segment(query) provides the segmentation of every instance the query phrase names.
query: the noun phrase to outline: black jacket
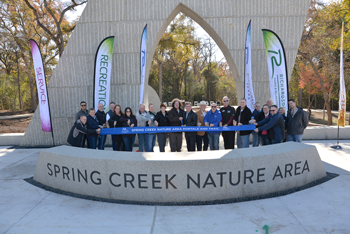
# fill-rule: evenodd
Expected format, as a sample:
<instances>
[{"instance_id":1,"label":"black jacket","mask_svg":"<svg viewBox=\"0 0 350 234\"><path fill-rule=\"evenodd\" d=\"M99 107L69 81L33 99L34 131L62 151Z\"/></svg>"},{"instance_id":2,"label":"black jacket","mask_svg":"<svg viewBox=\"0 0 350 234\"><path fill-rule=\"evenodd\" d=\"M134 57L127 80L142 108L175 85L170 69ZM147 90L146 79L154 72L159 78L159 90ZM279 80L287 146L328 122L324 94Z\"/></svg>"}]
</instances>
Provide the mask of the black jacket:
<instances>
[{"instance_id":1,"label":"black jacket","mask_svg":"<svg viewBox=\"0 0 350 234\"><path fill-rule=\"evenodd\" d=\"M120 116L115 114L114 113L108 121L110 129L111 128L122 127L122 122L120 120L122 116L122 115ZM122 135L114 135L114 141L117 142L122 142ZM114 126L114 121L118 121L117 122L116 126Z\"/></svg>"},{"instance_id":2,"label":"black jacket","mask_svg":"<svg viewBox=\"0 0 350 234\"><path fill-rule=\"evenodd\" d=\"M309 120L305 111L299 108L295 114L292 118L291 109L288 110L287 118L288 120L286 121L287 125L287 134L294 135L302 135L304 131L304 130L308 125Z\"/></svg>"},{"instance_id":3,"label":"black jacket","mask_svg":"<svg viewBox=\"0 0 350 234\"><path fill-rule=\"evenodd\" d=\"M252 114L251 110L246 106L245 107L243 111L241 113L241 107L239 106L236 111L235 117L234 118L238 126L238 123L242 123L244 125L249 125L249 121L251 120ZM240 134L241 136L248 135L252 132L250 131L240 131ZM240 121L238 121L239 119L240 116Z\"/></svg>"},{"instance_id":4,"label":"black jacket","mask_svg":"<svg viewBox=\"0 0 350 234\"><path fill-rule=\"evenodd\" d=\"M161 126L169 126L168 112L166 110L165 112L165 116L163 115L161 111L159 111L156 115L155 119L158 123L159 128Z\"/></svg>"},{"instance_id":5,"label":"black jacket","mask_svg":"<svg viewBox=\"0 0 350 234\"><path fill-rule=\"evenodd\" d=\"M233 126L233 121L232 121L235 115L235 108L230 106L229 104L227 108L223 107L220 110L222 117L222 125L224 125L228 123L229 122L228 126ZM231 117L232 119L230 122Z\"/></svg>"},{"instance_id":6,"label":"black jacket","mask_svg":"<svg viewBox=\"0 0 350 234\"><path fill-rule=\"evenodd\" d=\"M184 116L183 115L184 112L180 107L179 112L175 109L177 108L173 108L168 112L169 126L181 126L182 124L180 120L179 119L179 118Z\"/></svg>"},{"instance_id":7,"label":"black jacket","mask_svg":"<svg viewBox=\"0 0 350 234\"><path fill-rule=\"evenodd\" d=\"M78 147L84 147L85 137L87 135L96 135L96 130L94 129L87 129L87 126L83 124L78 119L71 129L67 139L67 141L70 145Z\"/></svg>"},{"instance_id":8,"label":"black jacket","mask_svg":"<svg viewBox=\"0 0 350 234\"><path fill-rule=\"evenodd\" d=\"M102 125L106 123L106 113L103 111L101 111L97 110L96 115L97 118L99 122L99 125Z\"/></svg>"},{"instance_id":9,"label":"black jacket","mask_svg":"<svg viewBox=\"0 0 350 234\"><path fill-rule=\"evenodd\" d=\"M191 110L188 114L187 119L186 116L187 112L185 111L184 110L183 117L183 125L190 126L197 126L197 114L192 111L194 110Z\"/></svg>"},{"instance_id":10,"label":"black jacket","mask_svg":"<svg viewBox=\"0 0 350 234\"><path fill-rule=\"evenodd\" d=\"M137 127L137 121L136 117L130 118L131 117L122 116L120 119L120 120L122 123L122 127L130 127L130 125L135 124L134 125L134 127ZM137 134L125 134L122 136L131 137L132 137L136 135ZM130 124L129 126L127 122L127 121L130 120Z\"/></svg>"}]
</instances>

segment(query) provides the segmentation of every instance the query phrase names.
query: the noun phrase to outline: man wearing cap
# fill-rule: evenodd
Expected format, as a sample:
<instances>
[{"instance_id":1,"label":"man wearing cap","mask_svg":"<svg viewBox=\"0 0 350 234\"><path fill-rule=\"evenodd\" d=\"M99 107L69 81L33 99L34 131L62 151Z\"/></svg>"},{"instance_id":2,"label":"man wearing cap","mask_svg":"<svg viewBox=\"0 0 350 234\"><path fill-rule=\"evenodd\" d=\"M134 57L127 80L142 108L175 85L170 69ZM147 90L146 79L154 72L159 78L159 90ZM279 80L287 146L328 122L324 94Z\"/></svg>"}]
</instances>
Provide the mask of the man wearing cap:
<instances>
[{"instance_id":1,"label":"man wearing cap","mask_svg":"<svg viewBox=\"0 0 350 234\"><path fill-rule=\"evenodd\" d=\"M211 111L208 111L204 119L205 125L208 127L219 127L219 125L221 122L222 117L220 112L221 111L217 110L217 105L216 103L212 103L211 106ZM208 135L209 141L210 150L219 150L219 143L220 131L210 131Z\"/></svg>"},{"instance_id":2,"label":"man wearing cap","mask_svg":"<svg viewBox=\"0 0 350 234\"><path fill-rule=\"evenodd\" d=\"M197 147L197 151L202 151L202 146L204 142L203 151L207 151L209 143L208 134L208 133L204 131L199 131L201 132L197 132L196 141ZM200 126L205 126L204 119L207 113L206 108L206 102L204 101L199 102L200 110L196 112L197 116L197 125Z\"/></svg>"},{"instance_id":3,"label":"man wearing cap","mask_svg":"<svg viewBox=\"0 0 350 234\"><path fill-rule=\"evenodd\" d=\"M224 105L220 110L222 117L222 118L221 122L223 127L229 126L233 126L233 121L235 113L235 108L230 106L229 103L229 98L226 96L224 96L222 100ZM224 141L224 145L225 149L234 149L235 139L235 131L223 131L222 134Z\"/></svg>"}]
</instances>

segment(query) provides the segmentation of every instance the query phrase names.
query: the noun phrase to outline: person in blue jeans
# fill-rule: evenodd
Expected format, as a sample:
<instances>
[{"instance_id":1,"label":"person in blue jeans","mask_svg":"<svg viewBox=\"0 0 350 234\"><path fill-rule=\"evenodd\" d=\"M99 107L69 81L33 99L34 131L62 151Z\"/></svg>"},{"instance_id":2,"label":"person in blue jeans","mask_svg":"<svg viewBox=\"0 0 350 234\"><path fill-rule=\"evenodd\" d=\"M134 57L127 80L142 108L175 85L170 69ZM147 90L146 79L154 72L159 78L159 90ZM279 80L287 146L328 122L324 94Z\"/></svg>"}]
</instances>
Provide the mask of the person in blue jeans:
<instances>
[{"instance_id":1,"label":"person in blue jeans","mask_svg":"<svg viewBox=\"0 0 350 234\"><path fill-rule=\"evenodd\" d=\"M89 110L89 114L87 117L87 129L91 129L95 130L99 128L100 128L98 119L97 118L95 114L95 112L94 108L90 108ZM98 134L93 134L91 135L87 135L87 138L89 143L89 147L92 149L96 149L97 144Z\"/></svg>"},{"instance_id":2,"label":"person in blue jeans","mask_svg":"<svg viewBox=\"0 0 350 234\"><path fill-rule=\"evenodd\" d=\"M301 143L304 131L307 126L309 121L306 112L296 106L296 104L295 100L291 99L288 102L290 109L288 110L287 119L287 126L286 124L287 130L287 142L292 141Z\"/></svg>"},{"instance_id":3,"label":"person in blue jeans","mask_svg":"<svg viewBox=\"0 0 350 234\"><path fill-rule=\"evenodd\" d=\"M131 127L129 128L137 127L137 120L135 116L134 116L130 107L128 107L125 109L124 116L120 118L120 122L122 123L122 127ZM125 145L126 151L132 151L133 149L134 144L136 136L136 134L124 134L123 137L123 142Z\"/></svg>"},{"instance_id":4,"label":"person in blue jeans","mask_svg":"<svg viewBox=\"0 0 350 234\"><path fill-rule=\"evenodd\" d=\"M99 127L101 128L105 128L107 127L106 114L104 111L104 105L101 103L98 104L98 109L95 115L96 115L97 118L99 122ZM100 150L104 150L107 135L100 135L98 138L98 149Z\"/></svg>"},{"instance_id":5,"label":"person in blue jeans","mask_svg":"<svg viewBox=\"0 0 350 234\"><path fill-rule=\"evenodd\" d=\"M255 104L255 108L252 114L255 120L257 119L259 114L260 114L261 110L261 107L259 102L256 102ZM258 147L259 145L259 133L254 131L252 131L253 141L253 145L251 146L255 147Z\"/></svg>"},{"instance_id":6,"label":"person in blue jeans","mask_svg":"<svg viewBox=\"0 0 350 234\"><path fill-rule=\"evenodd\" d=\"M139 127L146 127L147 125L147 121L141 119L142 115L143 117L147 115L147 113L149 112L145 111L145 103L144 105L143 103L139 105L139 111L135 114L138 124ZM146 144L146 137L147 133L143 134L138 134L139 146L139 152L144 152L142 151L146 150L147 145Z\"/></svg>"},{"instance_id":7,"label":"person in blue jeans","mask_svg":"<svg viewBox=\"0 0 350 234\"><path fill-rule=\"evenodd\" d=\"M124 115L124 114L121 109L121 106L119 105L115 105L114 104L112 113L108 113L108 115L112 116L110 118L108 121L110 129L111 128L115 128L122 127L122 123L120 121L120 117L121 119ZM123 144L123 140L122 135L112 135L112 141L113 151L125 151L125 145Z\"/></svg>"},{"instance_id":8,"label":"person in blue jeans","mask_svg":"<svg viewBox=\"0 0 350 234\"><path fill-rule=\"evenodd\" d=\"M222 119L222 116L219 110L217 110L217 105L216 103L212 103L211 106L211 110L207 112L206 116L205 114L204 122L206 126L213 127L219 127L219 125ZM220 131L209 131L208 134L210 150L219 150L219 143Z\"/></svg>"},{"instance_id":9,"label":"person in blue jeans","mask_svg":"<svg viewBox=\"0 0 350 234\"><path fill-rule=\"evenodd\" d=\"M149 127L156 127L155 122L155 116L156 116L154 112L154 105L150 103L149 106L149 111L145 113L147 114L145 115L140 115L140 120L142 121L146 121L146 126ZM146 138L146 152L154 152L154 148L156 140L156 133L147 133L149 134L145 134Z\"/></svg>"},{"instance_id":10,"label":"person in blue jeans","mask_svg":"<svg viewBox=\"0 0 350 234\"><path fill-rule=\"evenodd\" d=\"M240 101L240 106L237 108L236 113L234 118L237 125L238 126L247 125L251 124L248 122L251 120L252 114L251 110L246 106L246 99L244 98L243 97ZM237 147L240 148L249 148L249 136L251 132L252 131L237 131Z\"/></svg>"},{"instance_id":11,"label":"person in blue jeans","mask_svg":"<svg viewBox=\"0 0 350 234\"><path fill-rule=\"evenodd\" d=\"M257 132L265 130L269 130L268 133L268 137L271 141L271 145L272 144L282 143L284 139L285 127L284 119L278 111L278 107L276 105L272 105L270 109L270 113L269 117L263 120L256 123L256 121L251 121L257 126L259 127L253 131Z\"/></svg>"}]
</instances>

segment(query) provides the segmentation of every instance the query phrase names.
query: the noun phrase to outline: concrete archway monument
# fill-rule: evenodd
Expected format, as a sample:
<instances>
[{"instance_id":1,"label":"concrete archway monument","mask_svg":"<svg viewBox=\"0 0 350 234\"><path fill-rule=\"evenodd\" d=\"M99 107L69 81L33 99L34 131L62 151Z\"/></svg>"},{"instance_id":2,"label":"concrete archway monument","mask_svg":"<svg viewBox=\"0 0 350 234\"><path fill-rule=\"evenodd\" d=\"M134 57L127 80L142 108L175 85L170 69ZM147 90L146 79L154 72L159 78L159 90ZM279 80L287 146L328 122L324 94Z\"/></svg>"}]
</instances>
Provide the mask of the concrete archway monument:
<instances>
[{"instance_id":1,"label":"concrete archway monument","mask_svg":"<svg viewBox=\"0 0 350 234\"><path fill-rule=\"evenodd\" d=\"M140 86L140 38L142 30L146 24L148 29L147 40L147 58L145 83L148 83L148 76L153 55L160 39L166 28L174 17L181 11L201 25L215 41L223 53L230 67L237 89L238 98L243 97L243 89L245 42L246 27L251 19L252 25L252 77L256 100L265 100L270 97L268 72L266 64L266 56L261 29L266 28L271 29L279 35L285 46L288 71L288 78L291 74L309 6L311 0L281 0L277 1L267 0L234 0L230 1L222 0L215 1L211 0L135 0L131 1L119 0L95 0L89 1L80 19L48 84L48 91L50 103L52 126L55 145L67 144L66 139L74 120L74 116L79 109L79 102L85 100L90 108L93 103L94 60L97 47L102 40L109 36L116 36L113 51L113 69L111 77L110 100L117 102L124 108L128 106L136 110L138 105ZM23 146L51 146L53 141L51 134L41 131L39 108L37 109L21 144ZM155 105L160 102L154 90L149 86L145 86L144 101L147 105L150 99Z\"/></svg>"},{"instance_id":2,"label":"concrete archway monument","mask_svg":"<svg viewBox=\"0 0 350 234\"><path fill-rule=\"evenodd\" d=\"M187 153L142 153L101 151L63 146L41 150L33 179L42 185L65 192L91 197L129 202L164 203L162 204L172 203L220 201L227 199L246 198L280 192L303 186L327 176L316 147L298 143L291 142L255 148L215 151L214 155L212 151Z\"/></svg>"}]
</instances>

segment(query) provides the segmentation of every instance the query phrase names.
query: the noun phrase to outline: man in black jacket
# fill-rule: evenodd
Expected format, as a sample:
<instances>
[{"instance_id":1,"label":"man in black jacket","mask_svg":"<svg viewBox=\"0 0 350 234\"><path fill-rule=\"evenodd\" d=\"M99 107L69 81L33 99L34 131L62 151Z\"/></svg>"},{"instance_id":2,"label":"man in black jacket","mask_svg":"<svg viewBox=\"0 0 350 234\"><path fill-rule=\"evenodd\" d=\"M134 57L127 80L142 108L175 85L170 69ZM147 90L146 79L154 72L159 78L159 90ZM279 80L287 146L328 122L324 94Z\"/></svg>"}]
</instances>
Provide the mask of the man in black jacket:
<instances>
[{"instance_id":1,"label":"man in black jacket","mask_svg":"<svg viewBox=\"0 0 350 234\"><path fill-rule=\"evenodd\" d=\"M197 126L197 114L193 112L191 103L186 103L185 108L186 111L183 114L183 125L186 126ZM187 145L187 150L190 151L195 151L196 138L197 132L185 132L185 137Z\"/></svg>"},{"instance_id":2,"label":"man in black jacket","mask_svg":"<svg viewBox=\"0 0 350 234\"><path fill-rule=\"evenodd\" d=\"M233 126L233 122L235 113L235 108L230 106L229 103L229 98L226 96L224 96L222 100L224 105L220 110L222 117L222 121L221 119L222 126L226 127L227 126ZM222 131L222 135L224 140L224 145L225 149L234 149L235 139L235 131Z\"/></svg>"},{"instance_id":3,"label":"man in black jacket","mask_svg":"<svg viewBox=\"0 0 350 234\"><path fill-rule=\"evenodd\" d=\"M246 99L244 98L243 97L240 101L240 106L237 108L236 113L234 118L237 123L237 126L248 125L249 125L249 121L251 120L252 114L251 110L246 106ZM237 131L237 147L240 148L249 148L249 136L251 132L252 131Z\"/></svg>"},{"instance_id":4,"label":"man in black jacket","mask_svg":"<svg viewBox=\"0 0 350 234\"><path fill-rule=\"evenodd\" d=\"M98 122L99 120L99 124L102 128L106 128L107 127L106 122L106 113L104 111L104 105L101 103L98 104L98 109L95 115L96 115ZM106 139L107 136L105 135L101 136L99 136L98 141L98 149L100 150L104 150Z\"/></svg>"},{"instance_id":5,"label":"man in black jacket","mask_svg":"<svg viewBox=\"0 0 350 234\"><path fill-rule=\"evenodd\" d=\"M100 128L96 129L87 129L86 123L87 119L87 117L83 115L81 115L79 120L76 121L76 122L71 129L69 135L67 139L67 142L73 146L78 147L84 147L84 146L86 135L92 135L97 133L98 135L100 132Z\"/></svg>"},{"instance_id":6,"label":"man in black jacket","mask_svg":"<svg viewBox=\"0 0 350 234\"><path fill-rule=\"evenodd\" d=\"M295 100L291 99L288 102L290 108L287 115L288 122L286 128L287 126L287 141L303 142L302 141L302 139L304 130L308 125L309 120L308 119L306 112L300 108L296 107L296 105Z\"/></svg>"},{"instance_id":7,"label":"man in black jacket","mask_svg":"<svg viewBox=\"0 0 350 234\"><path fill-rule=\"evenodd\" d=\"M179 99L174 99L172 102L172 106L173 108L168 112L169 126L181 126L183 123L183 112L184 112L180 107L180 103ZM169 132L169 137L171 152L181 152L182 144L182 132Z\"/></svg>"}]
</instances>

